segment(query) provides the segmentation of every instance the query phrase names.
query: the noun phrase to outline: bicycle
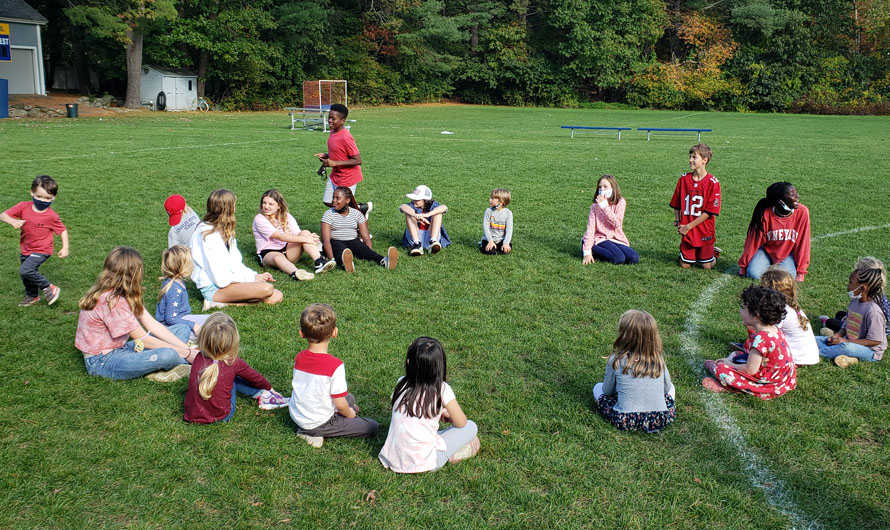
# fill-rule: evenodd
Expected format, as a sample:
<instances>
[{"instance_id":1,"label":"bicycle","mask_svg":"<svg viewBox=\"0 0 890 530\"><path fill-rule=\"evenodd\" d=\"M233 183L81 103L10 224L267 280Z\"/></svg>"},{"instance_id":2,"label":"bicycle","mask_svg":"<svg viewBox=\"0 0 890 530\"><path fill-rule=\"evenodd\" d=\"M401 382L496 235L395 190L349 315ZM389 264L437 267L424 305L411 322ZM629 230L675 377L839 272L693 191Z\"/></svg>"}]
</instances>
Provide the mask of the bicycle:
<instances>
[{"instance_id":1,"label":"bicycle","mask_svg":"<svg viewBox=\"0 0 890 530\"><path fill-rule=\"evenodd\" d=\"M206 112L210 110L212 103L208 98L203 97L199 97L197 103L197 110L202 112Z\"/></svg>"}]
</instances>

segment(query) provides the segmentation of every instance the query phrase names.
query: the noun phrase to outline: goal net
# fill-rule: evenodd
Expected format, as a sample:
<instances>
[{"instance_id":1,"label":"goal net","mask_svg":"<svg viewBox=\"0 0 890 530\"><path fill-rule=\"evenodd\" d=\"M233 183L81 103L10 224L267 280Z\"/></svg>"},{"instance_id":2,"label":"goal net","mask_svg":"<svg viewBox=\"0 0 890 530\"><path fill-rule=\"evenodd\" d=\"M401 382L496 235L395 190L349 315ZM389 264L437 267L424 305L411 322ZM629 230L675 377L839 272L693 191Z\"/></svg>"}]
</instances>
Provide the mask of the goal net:
<instances>
[{"instance_id":1,"label":"goal net","mask_svg":"<svg viewBox=\"0 0 890 530\"><path fill-rule=\"evenodd\" d=\"M348 106L347 85L347 81L343 80L312 80L303 82L303 107L307 109L329 110L332 104L342 104Z\"/></svg>"}]
</instances>

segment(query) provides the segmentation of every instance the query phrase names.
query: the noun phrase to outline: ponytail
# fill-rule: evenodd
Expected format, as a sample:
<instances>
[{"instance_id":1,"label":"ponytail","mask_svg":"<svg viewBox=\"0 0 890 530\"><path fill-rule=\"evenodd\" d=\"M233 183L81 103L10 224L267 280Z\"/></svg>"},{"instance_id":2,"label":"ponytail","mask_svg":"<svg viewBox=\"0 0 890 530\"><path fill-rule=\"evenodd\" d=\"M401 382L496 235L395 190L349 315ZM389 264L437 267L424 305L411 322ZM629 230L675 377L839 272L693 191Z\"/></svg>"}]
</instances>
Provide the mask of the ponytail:
<instances>
[{"instance_id":1,"label":"ponytail","mask_svg":"<svg viewBox=\"0 0 890 530\"><path fill-rule=\"evenodd\" d=\"M217 383L219 374L219 368L218 361L215 361L202 371L199 377L198 386L199 393L204 400L209 400Z\"/></svg>"},{"instance_id":2,"label":"ponytail","mask_svg":"<svg viewBox=\"0 0 890 530\"><path fill-rule=\"evenodd\" d=\"M763 218L766 211L771 208L777 205L779 201L786 197L793 185L788 182L777 182L772 184L767 188L765 197L759 200L754 209L748 229L748 237L755 236L763 231Z\"/></svg>"}]
</instances>

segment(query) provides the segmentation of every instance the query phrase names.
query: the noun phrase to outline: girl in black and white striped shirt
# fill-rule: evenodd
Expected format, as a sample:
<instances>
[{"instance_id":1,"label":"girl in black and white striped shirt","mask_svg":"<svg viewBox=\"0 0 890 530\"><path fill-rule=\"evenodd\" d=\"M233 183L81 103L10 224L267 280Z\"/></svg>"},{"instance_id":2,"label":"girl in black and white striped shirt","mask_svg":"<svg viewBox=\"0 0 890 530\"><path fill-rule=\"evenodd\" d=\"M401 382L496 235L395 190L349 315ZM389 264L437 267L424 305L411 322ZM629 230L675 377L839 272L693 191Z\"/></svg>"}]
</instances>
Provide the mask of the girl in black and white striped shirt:
<instances>
[{"instance_id":1,"label":"girl in black and white striped shirt","mask_svg":"<svg viewBox=\"0 0 890 530\"><path fill-rule=\"evenodd\" d=\"M326 256L330 259L335 259L337 264L349 272L354 272L354 257L374 262L391 270L395 268L398 258L398 253L395 247L389 246L386 258L375 252L372 247L372 242L367 226L366 218L357 208L351 190L347 187L337 187L333 192L332 208L325 212L321 221L321 236Z\"/></svg>"}]
</instances>

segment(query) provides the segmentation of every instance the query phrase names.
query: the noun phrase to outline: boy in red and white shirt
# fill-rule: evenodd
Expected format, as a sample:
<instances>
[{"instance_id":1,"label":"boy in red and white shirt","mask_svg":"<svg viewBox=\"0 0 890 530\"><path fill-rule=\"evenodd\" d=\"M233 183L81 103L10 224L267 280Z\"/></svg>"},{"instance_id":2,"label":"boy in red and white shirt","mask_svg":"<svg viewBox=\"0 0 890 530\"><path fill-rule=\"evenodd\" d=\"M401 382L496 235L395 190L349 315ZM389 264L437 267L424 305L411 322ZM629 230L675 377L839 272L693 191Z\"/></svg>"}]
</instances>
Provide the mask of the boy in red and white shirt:
<instances>
[{"instance_id":1,"label":"boy in red and white shirt","mask_svg":"<svg viewBox=\"0 0 890 530\"><path fill-rule=\"evenodd\" d=\"M300 336L308 340L309 348L298 353L295 359L289 410L290 416L297 426L297 434L313 447L321 447L325 437L343 436L360 437L371 437L376 435L379 425L374 419L357 417L358 408L352 395L348 393L343 362L327 352L330 340L338 336L335 313L329 304L311 304L303 310L300 320Z\"/></svg>"},{"instance_id":2,"label":"boy in red and white shirt","mask_svg":"<svg viewBox=\"0 0 890 530\"><path fill-rule=\"evenodd\" d=\"M21 265L19 272L25 287L25 297L18 305L23 307L33 305L39 301L39 290L43 291L48 304L52 304L59 298L60 288L52 284L37 269L54 254L54 235L59 234L63 245L58 254L58 258L66 258L69 253L68 233L58 214L52 210L51 205L58 191L58 186L55 180L47 175L40 175L33 180L31 188L32 201L24 201L19 203L0 214L0 220L20 230Z\"/></svg>"},{"instance_id":3,"label":"boy in red and white shirt","mask_svg":"<svg viewBox=\"0 0 890 530\"><path fill-rule=\"evenodd\" d=\"M689 163L691 171L682 175L677 184L670 205L676 211L674 224L681 236L680 253L680 263L683 268L688 268L696 262L706 269L712 269L721 250L714 246L715 240L715 218L720 212L721 199L719 181L707 171L706 167L712 156L712 150L705 144L697 144L690 149Z\"/></svg>"}]
</instances>

